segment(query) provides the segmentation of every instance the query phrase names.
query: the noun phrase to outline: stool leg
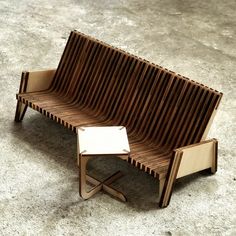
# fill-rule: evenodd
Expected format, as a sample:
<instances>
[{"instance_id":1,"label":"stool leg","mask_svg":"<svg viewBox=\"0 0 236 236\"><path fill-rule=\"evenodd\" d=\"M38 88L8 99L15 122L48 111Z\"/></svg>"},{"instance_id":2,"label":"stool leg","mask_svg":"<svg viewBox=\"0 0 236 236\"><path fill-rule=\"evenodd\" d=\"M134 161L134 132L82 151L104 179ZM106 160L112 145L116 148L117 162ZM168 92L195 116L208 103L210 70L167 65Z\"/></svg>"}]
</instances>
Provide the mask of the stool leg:
<instances>
[{"instance_id":1,"label":"stool leg","mask_svg":"<svg viewBox=\"0 0 236 236\"><path fill-rule=\"evenodd\" d=\"M121 200L122 201L126 202L127 200L126 196L121 192L110 186L110 184L114 182L116 180L123 176L123 174L119 171L117 171L117 172L110 176L105 180L103 182L102 189L106 192L115 197Z\"/></svg>"},{"instance_id":2,"label":"stool leg","mask_svg":"<svg viewBox=\"0 0 236 236\"><path fill-rule=\"evenodd\" d=\"M90 190L91 191L87 191L86 188L87 184L86 183L86 168L88 160L90 159L89 156L84 156L81 154L79 154L79 173L79 180L80 184L79 189L80 195L83 199L87 199L89 198L102 189L102 184L101 182Z\"/></svg>"}]
</instances>

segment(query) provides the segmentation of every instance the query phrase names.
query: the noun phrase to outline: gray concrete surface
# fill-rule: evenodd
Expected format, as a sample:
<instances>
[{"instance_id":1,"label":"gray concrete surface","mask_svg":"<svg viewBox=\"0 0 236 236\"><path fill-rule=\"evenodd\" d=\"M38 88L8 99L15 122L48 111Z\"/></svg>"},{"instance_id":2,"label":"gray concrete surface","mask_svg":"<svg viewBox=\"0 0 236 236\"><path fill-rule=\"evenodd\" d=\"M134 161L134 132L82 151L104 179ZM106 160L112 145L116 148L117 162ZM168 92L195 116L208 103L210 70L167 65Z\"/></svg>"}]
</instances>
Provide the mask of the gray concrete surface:
<instances>
[{"instance_id":1,"label":"gray concrete surface","mask_svg":"<svg viewBox=\"0 0 236 236\"><path fill-rule=\"evenodd\" d=\"M35 1L25 0L0 0L0 209L0 235L151 235L236 235L236 205L235 186L236 182L235 139L235 114L236 102L235 98L236 64L236 0L221 1L217 0L211 1L191 0L187 1L177 0L156 1L152 0L102 0L98 1L86 0L82 1L76 0L39 0ZM76 166L76 138L74 134L32 110L28 111L23 122L19 125L13 122L16 102L14 97L19 85L21 70L43 69L56 67L70 31L74 29L89 34L115 46L119 47L221 91L225 94L223 100L208 137L215 137L219 139L219 169L216 175L201 173L179 180L175 186L170 206L163 210L157 208L157 183L155 179L136 170L126 163L119 160L99 160L90 164L90 170L101 176L116 169L122 169L126 174L116 185L127 194L129 202L122 203L101 192L86 202L81 199L78 192L78 170Z\"/></svg>"}]
</instances>

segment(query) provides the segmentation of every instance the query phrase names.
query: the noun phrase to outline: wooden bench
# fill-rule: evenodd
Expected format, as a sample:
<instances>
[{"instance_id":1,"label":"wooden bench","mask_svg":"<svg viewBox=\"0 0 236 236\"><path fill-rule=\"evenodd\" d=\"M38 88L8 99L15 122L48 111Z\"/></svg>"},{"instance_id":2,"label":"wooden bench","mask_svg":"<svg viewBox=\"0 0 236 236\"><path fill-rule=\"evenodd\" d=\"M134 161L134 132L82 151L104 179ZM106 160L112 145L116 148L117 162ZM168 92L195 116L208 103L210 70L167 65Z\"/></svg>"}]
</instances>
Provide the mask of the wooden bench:
<instances>
[{"instance_id":1,"label":"wooden bench","mask_svg":"<svg viewBox=\"0 0 236 236\"><path fill-rule=\"evenodd\" d=\"M72 31L57 69L38 72L23 72L18 95L15 121L21 121L28 106L75 132L79 126L125 126L127 129L131 152L127 161L136 167L152 175L160 181L159 188L160 201L158 206L163 207L169 205L173 184L176 179L204 169L210 169L213 174L217 169L217 139L205 141L206 137L222 96L222 93L133 55L111 46L105 43L76 31Z\"/></svg>"}]
</instances>

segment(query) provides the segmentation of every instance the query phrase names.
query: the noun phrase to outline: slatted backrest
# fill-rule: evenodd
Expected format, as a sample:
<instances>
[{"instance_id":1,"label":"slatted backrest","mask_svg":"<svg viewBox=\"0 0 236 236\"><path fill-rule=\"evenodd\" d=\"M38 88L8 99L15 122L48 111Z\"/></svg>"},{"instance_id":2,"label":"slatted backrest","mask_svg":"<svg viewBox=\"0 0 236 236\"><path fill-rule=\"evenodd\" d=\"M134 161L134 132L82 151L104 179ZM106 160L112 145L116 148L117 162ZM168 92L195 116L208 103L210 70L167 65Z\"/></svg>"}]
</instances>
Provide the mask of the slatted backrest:
<instances>
[{"instance_id":1,"label":"slatted backrest","mask_svg":"<svg viewBox=\"0 0 236 236\"><path fill-rule=\"evenodd\" d=\"M96 115L104 117L105 120L112 122L116 125L122 125L126 126L130 135L136 135L142 141L148 141L157 145L165 145L171 148L175 148L181 146L198 142L200 141L221 98L222 94L203 85L197 83L175 73L118 49L78 32L74 31L71 34L58 67L51 87L51 91L55 92L60 96L67 98L70 104L76 104L89 109L93 110Z\"/></svg>"}]
</instances>

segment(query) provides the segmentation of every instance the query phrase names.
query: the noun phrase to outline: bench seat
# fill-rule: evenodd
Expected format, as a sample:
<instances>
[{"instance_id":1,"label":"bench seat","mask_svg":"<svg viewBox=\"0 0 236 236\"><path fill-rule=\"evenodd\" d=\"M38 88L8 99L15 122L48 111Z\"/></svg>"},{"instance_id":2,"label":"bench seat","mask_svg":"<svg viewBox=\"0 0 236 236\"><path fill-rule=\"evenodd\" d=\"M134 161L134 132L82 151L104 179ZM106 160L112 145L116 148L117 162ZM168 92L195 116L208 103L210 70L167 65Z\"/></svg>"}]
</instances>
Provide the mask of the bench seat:
<instances>
[{"instance_id":1,"label":"bench seat","mask_svg":"<svg viewBox=\"0 0 236 236\"><path fill-rule=\"evenodd\" d=\"M50 92L48 93L44 91L42 92L28 93L18 94L17 99L35 110L36 110L66 127L75 132L78 126L89 126L112 125L120 125L114 120L110 120L102 119L102 117L97 115L94 111L84 107L76 105L69 105L67 99L62 98L56 94ZM128 161L135 166L144 171L152 175L156 178L161 179L165 177L167 172L171 156L173 152L169 147L162 147L155 143L151 143L148 141L140 141L134 133L130 134L127 128L131 152Z\"/></svg>"}]
</instances>

